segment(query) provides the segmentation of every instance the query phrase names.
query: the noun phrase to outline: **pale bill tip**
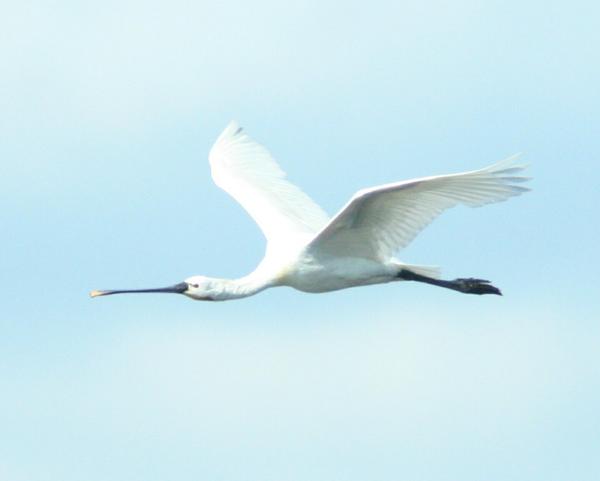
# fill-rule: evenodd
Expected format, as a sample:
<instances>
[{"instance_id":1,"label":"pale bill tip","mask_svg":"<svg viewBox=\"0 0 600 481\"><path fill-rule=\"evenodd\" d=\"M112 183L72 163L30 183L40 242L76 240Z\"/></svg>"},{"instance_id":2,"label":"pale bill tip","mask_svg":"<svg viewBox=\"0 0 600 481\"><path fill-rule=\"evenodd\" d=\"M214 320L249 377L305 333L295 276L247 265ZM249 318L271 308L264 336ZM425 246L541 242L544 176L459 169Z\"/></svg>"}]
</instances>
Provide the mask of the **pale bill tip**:
<instances>
[{"instance_id":1,"label":"pale bill tip","mask_svg":"<svg viewBox=\"0 0 600 481\"><path fill-rule=\"evenodd\" d=\"M94 290L89 293L89 294L91 298L104 295L106 291L96 290Z\"/></svg>"}]
</instances>

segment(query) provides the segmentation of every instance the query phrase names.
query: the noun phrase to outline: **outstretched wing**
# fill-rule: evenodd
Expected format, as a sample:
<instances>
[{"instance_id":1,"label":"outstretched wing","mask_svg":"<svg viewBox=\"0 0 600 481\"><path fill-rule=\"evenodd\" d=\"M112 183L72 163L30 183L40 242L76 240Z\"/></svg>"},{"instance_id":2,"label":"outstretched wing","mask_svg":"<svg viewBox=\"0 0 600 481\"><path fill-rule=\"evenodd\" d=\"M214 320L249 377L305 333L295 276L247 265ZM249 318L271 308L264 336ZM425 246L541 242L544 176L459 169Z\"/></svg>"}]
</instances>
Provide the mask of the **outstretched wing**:
<instances>
[{"instance_id":1,"label":"outstretched wing","mask_svg":"<svg viewBox=\"0 0 600 481\"><path fill-rule=\"evenodd\" d=\"M461 204L471 207L476 207L489 203L503 201L530 189L516 184L530 179L519 175L525 166L513 163L517 155L480 170L456 174L427 177L369 188L357 192L347 204L311 242L308 248L314 252L322 252L384 261L389 259L396 251L407 246L421 230L446 209Z\"/></svg>"},{"instance_id":2,"label":"outstretched wing","mask_svg":"<svg viewBox=\"0 0 600 481\"><path fill-rule=\"evenodd\" d=\"M219 136L209 154L209 159L214 182L238 201L259 226L271 247L275 244L289 243L294 237L312 237L328 223L329 219L326 213L306 194L286 179L286 175L266 148L250 138L236 122L232 121Z\"/></svg>"}]
</instances>

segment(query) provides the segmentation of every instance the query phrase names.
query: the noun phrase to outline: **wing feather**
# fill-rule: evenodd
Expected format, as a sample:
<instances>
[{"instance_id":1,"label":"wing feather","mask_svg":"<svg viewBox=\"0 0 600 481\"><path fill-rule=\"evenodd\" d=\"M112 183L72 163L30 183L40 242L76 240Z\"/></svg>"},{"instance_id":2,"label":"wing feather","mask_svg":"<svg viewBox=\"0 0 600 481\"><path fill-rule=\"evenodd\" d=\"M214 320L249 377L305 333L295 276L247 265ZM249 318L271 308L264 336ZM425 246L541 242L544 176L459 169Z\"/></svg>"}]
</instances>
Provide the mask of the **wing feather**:
<instances>
[{"instance_id":1,"label":"wing feather","mask_svg":"<svg viewBox=\"0 0 600 481\"><path fill-rule=\"evenodd\" d=\"M389 259L396 251L407 246L419 232L445 210L460 204L476 207L495 202L500 202L530 189L516 184L530 179L519 175L526 166L513 163L518 156L513 156L505 160L479 170L456 174L428 177L388 184L359 191L352 198L309 245L309 250L384 261Z\"/></svg>"},{"instance_id":2,"label":"wing feather","mask_svg":"<svg viewBox=\"0 0 600 481\"><path fill-rule=\"evenodd\" d=\"M305 236L313 237L329 220L327 214L305 193L286 179L286 175L266 148L250 138L236 122L232 121L219 136L209 154L212 176L215 183L237 200L259 226L270 245L287 242L294 236L301 237Z\"/></svg>"}]
</instances>

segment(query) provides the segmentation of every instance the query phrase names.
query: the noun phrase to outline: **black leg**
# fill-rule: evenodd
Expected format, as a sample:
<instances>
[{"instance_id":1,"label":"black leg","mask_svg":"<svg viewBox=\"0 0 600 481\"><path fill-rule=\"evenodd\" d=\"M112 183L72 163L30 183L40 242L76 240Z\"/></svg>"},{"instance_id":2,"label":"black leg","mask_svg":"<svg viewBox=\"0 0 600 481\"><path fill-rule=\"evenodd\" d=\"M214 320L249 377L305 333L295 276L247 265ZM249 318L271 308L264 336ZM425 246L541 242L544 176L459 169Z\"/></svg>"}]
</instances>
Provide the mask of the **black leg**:
<instances>
[{"instance_id":1,"label":"black leg","mask_svg":"<svg viewBox=\"0 0 600 481\"><path fill-rule=\"evenodd\" d=\"M398 274L398 277L405 280L417 281L450 289L464 293L481 295L484 294L491 294L502 295L501 291L487 280L472 278L459 278L451 281L432 278L418 274L406 269L401 269Z\"/></svg>"}]
</instances>

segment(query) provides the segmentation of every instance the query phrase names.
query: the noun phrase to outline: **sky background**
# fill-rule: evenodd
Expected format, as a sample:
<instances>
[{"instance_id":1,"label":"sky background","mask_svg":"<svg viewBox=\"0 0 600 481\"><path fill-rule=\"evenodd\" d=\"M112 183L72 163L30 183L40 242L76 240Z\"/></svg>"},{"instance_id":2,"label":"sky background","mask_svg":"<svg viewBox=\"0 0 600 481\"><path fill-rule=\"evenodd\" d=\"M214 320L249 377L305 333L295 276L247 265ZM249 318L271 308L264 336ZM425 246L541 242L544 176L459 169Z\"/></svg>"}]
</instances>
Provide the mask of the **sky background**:
<instances>
[{"instance_id":1,"label":"sky background","mask_svg":"<svg viewBox=\"0 0 600 481\"><path fill-rule=\"evenodd\" d=\"M15 481L101 481L206 480L217 481L474 481L594 479L600 477L600 290L597 282L600 133L599 3L588 1L305 1L109 2L11 2L0 6L0 293L0 479ZM390 284L312 296L281 287L235 303L198 303L179 296L120 296L90 300L89 289L167 286L195 274L234 278L252 270L264 253L263 235L238 205L212 183L206 158L213 141L231 119L237 119L256 140L265 143L294 181L333 215L358 188L409 178L479 168L520 151L530 166L532 193L481 209L457 208L443 215L398 256L406 262L441 265L446 278L477 276L492 279L505 296L467 296L425 285Z\"/></svg>"}]
</instances>

